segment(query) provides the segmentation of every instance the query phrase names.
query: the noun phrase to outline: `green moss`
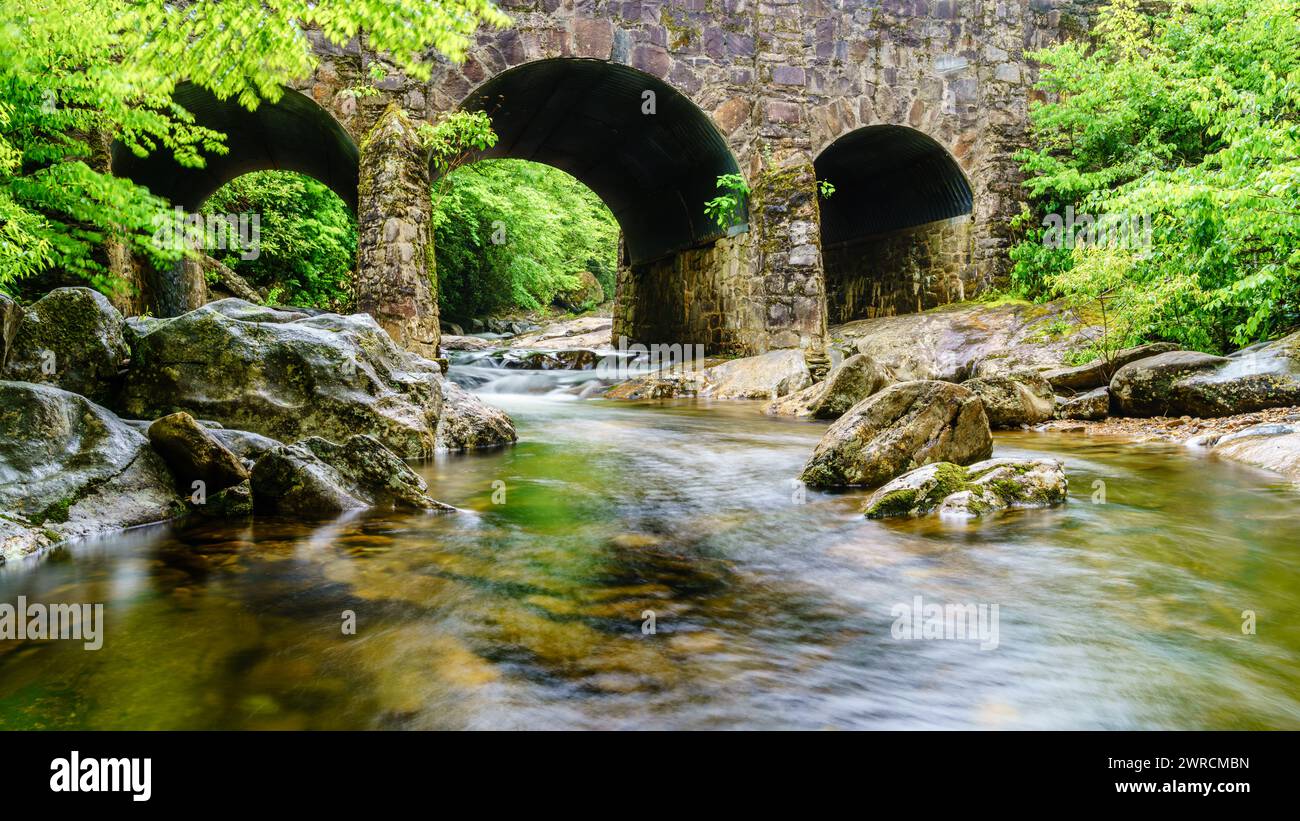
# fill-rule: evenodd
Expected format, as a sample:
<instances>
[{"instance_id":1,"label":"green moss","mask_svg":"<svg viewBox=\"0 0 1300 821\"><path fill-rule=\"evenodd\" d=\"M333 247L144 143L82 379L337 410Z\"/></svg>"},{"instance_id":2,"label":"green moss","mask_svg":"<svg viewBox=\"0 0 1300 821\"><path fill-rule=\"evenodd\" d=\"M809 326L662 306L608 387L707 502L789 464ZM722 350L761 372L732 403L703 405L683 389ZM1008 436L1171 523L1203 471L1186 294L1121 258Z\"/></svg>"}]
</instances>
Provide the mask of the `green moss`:
<instances>
[{"instance_id":1,"label":"green moss","mask_svg":"<svg viewBox=\"0 0 1300 821\"><path fill-rule=\"evenodd\" d=\"M916 500L916 491L911 489L901 489L885 495L882 499L869 507L866 512L866 517L874 519L907 515L912 511Z\"/></svg>"}]
</instances>

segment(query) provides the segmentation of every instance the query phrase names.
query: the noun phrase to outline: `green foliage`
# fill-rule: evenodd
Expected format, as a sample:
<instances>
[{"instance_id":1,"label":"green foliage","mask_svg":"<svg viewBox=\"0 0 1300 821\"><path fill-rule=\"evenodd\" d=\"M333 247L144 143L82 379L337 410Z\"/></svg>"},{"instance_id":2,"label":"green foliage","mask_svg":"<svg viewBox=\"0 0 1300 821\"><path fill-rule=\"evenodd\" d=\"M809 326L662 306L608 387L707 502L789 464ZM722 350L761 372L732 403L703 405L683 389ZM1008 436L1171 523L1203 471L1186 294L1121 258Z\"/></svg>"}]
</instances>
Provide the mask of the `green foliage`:
<instances>
[{"instance_id":1,"label":"green foliage","mask_svg":"<svg viewBox=\"0 0 1300 821\"><path fill-rule=\"evenodd\" d=\"M1021 155L1034 208L1014 222L1023 239L1012 251L1014 284L1032 296L1062 296L1106 310L1110 325L1103 349L1155 338L1172 340L1203 350L1222 351L1276 335L1300 322L1300 15L1294 0L1201 0L1175 3L1158 17L1142 14L1135 0L1115 0L1102 12L1091 43L1070 42L1033 55L1044 64L1041 86L1055 99L1031 110L1035 148ZM1071 206L1090 214L1148 215L1151 230L1149 247L1045 247L1041 218Z\"/></svg>"},{"instance_id":2,"label":"green foliage","mask_svg":"<svg viewBox=\"0 0 1300 821\"><path fill-rule=\"evenodd\" d=\"M434 214L436 266L442 315L460 320L516 309L535 310L549 305L558 291L576 286L575 273L585 269L597 276L608 298L613 296L619 227L606 207L590 190L569 175L548 166L517 160L486 160L457 169L438 182L439 194Z\"/></svg>"},{"instance_id":3,"label":"green foliage","mask_svg":"<svg viewBox=\"0 0 1300 821\"><path fill-rule=\"evenodd\" d=\"M743 204L751 192L747 182L740 173L719 175L715 186L724 193L704 203L705 214L717 224L720 229L725 231L735 224Z\"/></svg>"},{"instance_id":4,"label":"green foliage","mask_svg":"<svg viewBox=\"0 0 1300 821\"><path fill-rule=\"evenodd\" d=\"M477 152L485 150L497 144L497 136L493 130L490 117L483 111L469 112L458 110L442 117L436 125L421 123L417 128L417 134L430 155L431 173L441 182L453 171L463 165Z\"/></svg>"},{"instance_id":5,"label":"green foliage","mask_svg":"<svg viewBox=\"0 0 1300 821\"><path fill-rule=\"evenodd\" d=\"M176 84L184 79L199 83L222 98L236 98L250 110L263 100L278 100L283 82L309 74L316 62L304 29L317 26L329 41L342 45L362 31L370 46L387 52L386 59L417 79L429 77L428 47L459 60L480 22L504 24L508 19L487 0L273 0L257 3L235 0L177 4L159 0L101 0L92 4L70 0L7 0L0 8L0 290L44 270L60 269L85 278L105 291L113 290L98 249L113 237L162 266L174 261L178 252L153 245L154 220L167 206L143 189L107 174L107 145L116 140L138 155L167 150L184 166L202 166L202 155L224 152L223 135L194 125L192 116L170 100Z\"/></svg>"},{"instance_id":6,"label":"green foliage","mask_svg":"<svg viewBox=\"0 0 1300 821\"><path fill-rule=\"evenodd\" d=\"M836 190L834 184L826 180L819 180L817 184L819 196L823 199L828 199L832 197Z\"/></svg>"},{"instance_id":7,"label":"green foliage","mask_svg":"<svg viewBox=\"0 0 1300 821\"><path fill-rule=\"evenodd\" d=\"M265 171L244 175L222 187L204 204L202 211L207 214L256 214L260 217L258 256L244 260L236 249L218 257L253 285L274 293L278 303L346 311L350 304L350 286L357 245L357 225L345 203L325 185L294 172Z\"/></svg>"}]
</instances>

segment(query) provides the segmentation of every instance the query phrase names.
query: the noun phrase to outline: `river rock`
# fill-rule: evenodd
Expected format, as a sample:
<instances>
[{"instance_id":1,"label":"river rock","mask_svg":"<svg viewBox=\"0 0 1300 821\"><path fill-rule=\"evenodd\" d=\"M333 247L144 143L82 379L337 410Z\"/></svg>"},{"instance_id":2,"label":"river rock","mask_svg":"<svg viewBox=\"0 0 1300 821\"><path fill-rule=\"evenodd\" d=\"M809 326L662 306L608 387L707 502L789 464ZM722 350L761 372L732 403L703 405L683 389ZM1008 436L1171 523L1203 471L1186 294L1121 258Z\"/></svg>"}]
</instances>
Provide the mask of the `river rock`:
<instances>
[{"instance_id":1,"label":"river rock","mask_svg":"<svg viewBox=\"0 0 1300 821\"><path fill-rule=\"evenodd\" d=\"M1013 376L994 376L977 378L965 381L962 385L977 394L983 402L990 426L994 428L1008 428L1037 424L1050 420L1055 412L1055 396L1046 379L1034 373L1023 373Z\"/></svg>"},{"instance_id":2,"label":"river rock","mask_svg":"<svg viewBox=\"0 0 1300 821\"><path fill-rule=\"evenodd\" d=\"M1089 391L1109 385L1114 373L1124 366L1137 361L1161 354L1179 350L1179 346L1173 343L1157 342L1120 350L1109 361L1103 358L1099 358L1078 367L1054 369L1043 374L1056 392L1072 392Z\"/></svg>"},{"instance_id":3,"label":"river rock","mask_svg":"<svg viewBox=\"0 0 1300 821\"><path fill-rule=\"evenodd\" d=\"M937 511L941 517L970 518L1009 508L1048 506L1065 501L1068 491L1068 480L1059 461L1052 459L1031 460L989 459L966 467L946 462L929 464L896 478L875 492L864 509L868 518L924 515Z\"/></svg>"},{"instance_id":4,"label":"river rock","mask_svg":"<svg viewBox=\"0 0 1300 821\"><path fill-rule=\"evenodd\" d=\"M155 420L148 428L148 438L155 451L159 452L183 488L198 480L204 483L206 493L211 494L246 481L249 475L239 457L225 446L187 413L180 412Z\"/></svg>"},{"instance_id":5,"label":"river rock","mask_svg":"<svg viewBox=\"0 0 1300 821\"><path fill-rule=\"evenodd\" d=\"M853 354L830 372L825 380L771 402L764 409L766 414L781 416L809 416L821 419L837 419L858 402L896 381L889 370L863 354Z\"/></svg>"},{"instance_id":6,"label":"river rock","mask_svg":"<svg viewBox=\"0 0 1300 821\"><path fill-rule=\"evenodd\" d=\"M6 379L36 383L48 383L87 397L98 404L107 403L113 394L121 369L131 354L124 333L125 325L121 315L102 294L89 288L69 287L55 289L25 309L12 339L4 372Z\"/></svg>"},{"instance_id":7,"label":"river rock","mask_svg":"<svg viewBox=\"0 0 1300 821\"><path fill-rule=\"evenodd\" d=\"M756 356L735 359L704 369L699 375L704 384L699 395L720 399L775 399L798 391L813 383L802 351L797 349L780 349Z\"/></svg>"},{"instance_id":8,"label":"river rock","mask_svg":"<svg viewBox=\"0 0 1300 821\"><path fill-rule=\"evenodd\" d=\"M831 336L840 340L837 346L868 355L892 371L899 380L940 380L958 382L971 378L1059 368L1066 358L1087 345L1085 329L1063 305L1012 302L995 304L975 303L953 304L918 313L858 320L831 328Z\"/></svg>"},{"instance_id":9,"label":"river rock","mask_svg":"<svg viewBox=\"0 0 1300 821\"><path fill-rule=\"evenodd\" d=\"M895 384L858 403L828 429L801 473L802 482L813 487L880 485L901 474L928 463L944 461L965 464L990 456L993 441L983 403L971 390L946 382L921 380Z\"/></svg>"},{"instance_id":10,"label":"river rock","mask_svg":"<svg viewBox=\"0 0 1300 821\"><path fill-rule=\"evenodd\" d=\"M171 475L161 457L151 448L146 437L129 426L111 412L84 397L53 386L19 382L0 382L0 509L65 540L170 519L182 510Z\"/></svg>"},{"instance_id":11,"label":"river rock","mask_svg":"<svg viewBox=\"0 0 1300 821\"><path fill-rule=\"evenodd\" d=\"M262 456L254 466L250 482L255 509L258 513L314 517L322 517L365 508L447 510L452 509L427 496L427 483L403 461L374 437L365 434L352 436L339 445L319 437L310 437L295 444L276 447Z\"/></svg>"},{"instance_id":12,"label":"river rock","mask_svg":"<svg viewBox=\"0 0 1300 821\"><path fill-rule=\"evenodd\" d=\"M1109 415L1110 401L1110 392L1108 386L1102 386L1082 394L1070 397L1057 396L1055 415L1057 419L1068 419L1092 421L1098 421L1106 419Z\"/></svg>"},{"instance_id":13,"label":"river rock","mask_svg":"<svg viewBox=\"0 0 1300 821\"><path fill-rule=\"evenodd\" d=\"M586 348L600 350L608 350L612 345L612 318L607 316L584 316L548 324L540 328L522 334L510 341L510 347L540 350Z\"/></svg>"},{"instance_id":14,"label":"river rock","mask_svg":"<svg viewBox=\"0 0 1300 821\"><path fill-rule=\"evenodd\" d=\"M588 310L604 302L606 297L602 285L591 272L583 270L572 275L576 281L571 287L565 288L556 293L553 301L555 305L573 311Z\"/></svg>"},{"instance_id":15,"label":"river rock","mask_svg":"<svg viewBox=\"0 0 1300 821\"><path fill-rule=\"evenodd\" d=\"M223 428L213 428L205 425L207 432L244 462L255 462L261 455L282 443L269 437L248 431Z\"/></svg>"},{"instance_id":16,"label":"river rock","mask_svg":"<svg viewBox=\"0 0 1300 821\"><path fill-rule=\"evenodd\" d=\"M1300 404L1300 333L1275 342L1245 350L1227 358L1186 351L1167 353L1129 364L1117 372L1111 383L1111 393L1120 412L1130 416L1169 416L1218 417Z\"/></svg>"},{"instance_id":17,"label":"river rock","mask_svg":"<svg viewBox=\"0 0 1300 821\"><path fill-rule=\"evenodd\" d=\"M1287 477L1294 482L1300 482L1300 427L1288 424L1260 424L1222 436L1211 446L1211 452L1217 457L1231 459L1275 472Z\"/></svg>"},{"instance_id":18,"label":"river rock","mask_svg":"<svg viewBox=\"0 0 1300 821\"><path fill-rule=\"evenodd\" d=\"M285 442L315 434L340 441L353 433L368 433L405 458L434 453L442 393L438 364L400 349L369 315L315 315L254 305L238 299L225 299L174 318L133 320L133 357L120 400L123 411L134 418L153 418L183 410L198 418L212 418L229 428L251 431Z\"/></svg>"},{"instance_id":19,"label":"river rock","mask_svg":"<svg viewBox=\"0 0 1300 821\"><path fill-rule=\"evenodd\" d=\"M701 388L699 373L688 373L653 374L635 378L612 387L604 393L604 398L616 400L638 400L665 399L696 396Z\"/></svg>"},{"instance_id":20,"label":"river rock","mask_svg":"<svg viewBox=\"0 0 1300 821\"><path fill-rule=\"evenodd\" d=\"M33 527L31 523L15 515L0 512L0 565L39 551L60 541L59 534L37 527Z\"/></svg>"},{"instance_id":21,"label":"river rock","mask_svg":"<svg viewBox=\"0 0 1300 821\"><path fill-rule=\"evenodd\" d=\"M449 380L442 383L444 401L436 432L437 449L451 451L488 448L517 442L517 435L513 422L505 412L485 402L470 392Z\"/></svg>"}]
</instances>

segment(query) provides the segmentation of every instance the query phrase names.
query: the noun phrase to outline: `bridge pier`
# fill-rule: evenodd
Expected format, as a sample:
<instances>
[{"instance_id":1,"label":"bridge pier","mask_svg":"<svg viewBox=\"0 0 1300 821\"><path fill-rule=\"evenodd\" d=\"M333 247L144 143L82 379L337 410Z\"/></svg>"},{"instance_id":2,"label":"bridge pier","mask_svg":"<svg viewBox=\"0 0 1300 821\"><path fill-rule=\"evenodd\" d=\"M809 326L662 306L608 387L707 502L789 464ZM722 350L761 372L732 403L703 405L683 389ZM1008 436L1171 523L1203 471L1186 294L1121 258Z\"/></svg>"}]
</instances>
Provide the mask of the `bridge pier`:
<instances>
[{"instance_id":1,"label":"bridge pier","mask_svg":"<svg viewBox=\"0 0 1300 821\"><path fill-rule=\"evenodd\" d=\"M360 145L357 219L358 223L358 255L355 285L355 310L370 314L399 345L433 359L437 357L440 334L431 227L432 209L428 153L417 135L415 122L394 102L384 111Z\"/></svg>"}]
</instances>

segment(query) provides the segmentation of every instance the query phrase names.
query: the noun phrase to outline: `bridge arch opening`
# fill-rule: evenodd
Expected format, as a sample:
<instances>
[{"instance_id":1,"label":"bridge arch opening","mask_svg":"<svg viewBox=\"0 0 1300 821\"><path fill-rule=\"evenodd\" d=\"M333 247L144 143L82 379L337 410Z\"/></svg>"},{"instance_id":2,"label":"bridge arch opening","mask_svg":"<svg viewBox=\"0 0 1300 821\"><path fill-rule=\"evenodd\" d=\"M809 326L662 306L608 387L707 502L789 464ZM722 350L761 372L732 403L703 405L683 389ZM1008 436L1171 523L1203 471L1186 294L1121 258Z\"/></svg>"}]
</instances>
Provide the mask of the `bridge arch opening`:
<instances>
[{"instance_id":1,"label":"bridge arch opening","mask_svg":"<svg viewBox=\"0 0 1300 821\"><path fill-rule=\"evenodd\" d=\"M154 151L142 159L118 143L112 147L112 164L115 175L126 177L190 212L196 211L209 197L227 183L250 172L273 170L297 172L319 181L336 193L355 212L358 199L359 150L350 136L331 114L306 95L285 88L278 102L264 102L251 112L233 99L222 100L198 85L182 82L173 93L173 100L194 115L198 123L226 134L227 154L206 154L204 168L187 168L178 164L168 151Z\"/></svg>"},{"instance_id":2,"label":"bridge arch opening","mask_svg":"<svg viewBox=\"0 0 1300 821\"><path fill-rule=\"evenodd\" d=\"M717 195L716 180L721 175L739 173L739 166L714 122L687 97L663 81L625 65L588 58L554 58L527 63L498 74L471 93L462 106L467 110L482 110L490 116L499 141L481 157L532 160L561 169L586 185L606 203L623 230L628 263L640 264L716 240L724 233L705 214L704 203Z\"/></svg>"},{"instance_id":3,"label":"bridge arch opening","mask_svg":"<svg viewBox=\"0 0 1300 821\"><path fill-rule=\"evenodd\" d=\"M824 149L814 161L817 179L834 185L834 193L820 200L821 239L829 322L835 324L862 318L915 312L964 298L972 260L971 216L974 196L969 182L954 158L940 143L919 131L904 126L879 125L860 128L843 135Z\"/></svg>"}]
</instances>

